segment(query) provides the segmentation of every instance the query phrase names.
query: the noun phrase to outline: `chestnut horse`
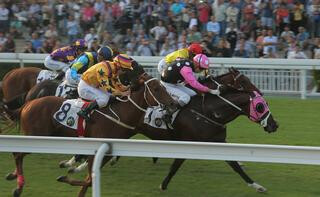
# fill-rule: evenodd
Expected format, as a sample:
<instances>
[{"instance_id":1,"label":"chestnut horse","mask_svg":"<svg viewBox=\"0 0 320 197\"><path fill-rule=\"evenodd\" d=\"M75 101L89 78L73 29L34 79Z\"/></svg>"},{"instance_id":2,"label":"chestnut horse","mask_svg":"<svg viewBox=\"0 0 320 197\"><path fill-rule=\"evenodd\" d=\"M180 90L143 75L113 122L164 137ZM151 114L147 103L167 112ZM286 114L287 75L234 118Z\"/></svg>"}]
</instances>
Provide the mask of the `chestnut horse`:
<instances>
[{"instance_id":1,"label":"chestnut horse","mask_svg":"<svg viewBox=\"0 0 320 197\"><path fill-rule=\"evenodd\" d=\"M131 94L127 100L113 102L103 109L94 111L91 117L91 121L86 123L85 137L108 138L117 138L128 139L137 133L133 129L138 123L140 118L144 116L144 110L150 105L154 106L160 104L169 107L170 110L176 110L177 104L168 94L159 81L145 73L142 73L137 80L138 86L132 90ZM55 121L53 115L60 107L64 100L63 98L51 96L48 96L33 100L25 104L21 110L19 118L21 129L25 135L38 136L59 136L76 137L77 133L72 129L66 127ZM26 153L13 153L16 164L16 170L7 176L8 181L17 178L17 187L14 191L14 196L19 196L22 192L24 184L23 167L23 159ZM93 156L89 156L89 174L85 181L79 181L71 182L71 184L82 186L79 196L84 196L88 187L91 185L91 168L93 160ZM111 120L112 119L105 116L114 116L115 112L123 124L120 124ZM59 181L69 182L69 178L65 177Z\"/></svg>"}]
</instances>

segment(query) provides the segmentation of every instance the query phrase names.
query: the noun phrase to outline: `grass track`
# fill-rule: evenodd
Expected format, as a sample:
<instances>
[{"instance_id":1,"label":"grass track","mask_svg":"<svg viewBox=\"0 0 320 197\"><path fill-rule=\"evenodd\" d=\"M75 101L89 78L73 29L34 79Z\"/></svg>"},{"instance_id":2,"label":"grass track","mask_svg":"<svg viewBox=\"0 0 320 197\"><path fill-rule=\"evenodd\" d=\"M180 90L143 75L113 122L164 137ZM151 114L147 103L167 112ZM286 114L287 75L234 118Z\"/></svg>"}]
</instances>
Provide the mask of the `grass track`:
<instances>
[{"instance_id":1,"label":"grass track","mask_svg":"<svg viewBox=\"0 0 320 197\"><path fill-rule=\"evenodd\" d=\"M245 183L223 162L217 161L188 160L173 179L167 191L161 193L157 188L168 171L172 160L162 158L157 165L153 165L150 158L121 158L118 164L112 167L106 166L102 172L102 196L123 197L131 196L136 197L174 197L178 196L195 197L254 197L259 196L282 197L320 197L320 166L279 164L245 162L246 171L254 180L268 189L268 194L258 194L252 189L247 187ZM242 117L228 125L228 142L240 143L271 144L305 145L320 146L320 100L302 100L291 98L267 98L273 114L280 124L280 127L276 133L268 134L256 124L252 124L247 118ZM25 167L26 185L23 196L30 197L64 197L77 196L78 188L56 182L54 178L65 174L66 170L57 168L57 162L70 156L58 155L33 154L27 156L25 160ZM11 196L11 192L16 183L6 181L3 177L14 168L14 163L10 154L0 152L0 197ZM77 178L85 177L85 172L72 177Z\"/></svg>"}]
</instances>

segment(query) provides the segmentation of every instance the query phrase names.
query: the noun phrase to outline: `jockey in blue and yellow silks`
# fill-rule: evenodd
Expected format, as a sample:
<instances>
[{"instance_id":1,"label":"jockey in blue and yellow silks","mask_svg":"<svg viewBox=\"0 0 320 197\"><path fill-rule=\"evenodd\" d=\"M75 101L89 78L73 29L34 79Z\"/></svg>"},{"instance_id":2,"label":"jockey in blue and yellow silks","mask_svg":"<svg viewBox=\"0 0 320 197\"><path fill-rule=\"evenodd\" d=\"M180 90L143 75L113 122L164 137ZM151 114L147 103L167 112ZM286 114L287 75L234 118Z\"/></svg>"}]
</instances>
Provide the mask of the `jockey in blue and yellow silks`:
<instances>
[{"instance_id":1,"label":"jockey in blue and yellow silks","mask_svg":"<svg viewBox=\"0 0 320 197\"><path fill-rule=\"evenodd\" d=\"M77 85L79 82L81 74L83 73L89 68L99 62L106 60L112 60L113 54L113 53L110 47L106 46L99 48L98 53L94 52L85 52L80 56L72 63L70 68L66 73L66 79L69 85Z\"/></svg>"},{"instance_id":2,"label":"jockey in blue and yellow silks","mask_svg":"<svg viewBox=\"0 0 320 197\"><path fill-rule=\"evenodd\" d=\"M79 97L92 101L87 107L78 112L78 115L82 117L87 120L89 120L88 114L93 110L99 108L105 107L108 103L111 95L118 95L127 96L129 92L119 81L119 73L127 69L132 70L132 64L133 60L128 56L124 54L118 54L113 60L113 62L109 61L103 61L91 67L86 71L83 74L79 83L78 90Z\"/></svg>"}]
</instances>

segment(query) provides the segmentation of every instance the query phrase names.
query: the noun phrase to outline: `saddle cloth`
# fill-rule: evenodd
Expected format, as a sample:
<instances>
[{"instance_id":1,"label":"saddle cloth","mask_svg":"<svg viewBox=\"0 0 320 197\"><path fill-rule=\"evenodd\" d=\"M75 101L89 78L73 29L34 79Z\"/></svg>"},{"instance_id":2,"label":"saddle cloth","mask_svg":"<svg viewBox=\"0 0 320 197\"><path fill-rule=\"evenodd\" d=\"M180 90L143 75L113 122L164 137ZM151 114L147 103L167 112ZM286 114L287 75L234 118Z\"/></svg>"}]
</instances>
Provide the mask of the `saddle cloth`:
<instances>
[{"instance_id":1,"label":"saddle cloth","mask_svg":"<svg viewBox=\"0 0 320 197\"><path fill-rule=\"evenodd\" d=\"M72 99L64 101L60 108L53 116L56 121L65 126L73 129L77 130L79 136L83 136L85 127L85 122L81 116L80 118L77 114L83 107L89 104L89 103L84 101L81 99Z\"/></svg>"},{"instance_id":2,"label":"saddle cloth","mask_svg":"<svg viewBox=\"0 0 320 197\"><path fill-rule=\"evenodd\" d=\"M39 74L38 75L36 82L37 83L39 83L45 80L52 80L56 78L58 74L58 73L48 70L41 70Z\"/></svg>"},{"instance_id":3,"label":"saddle cloth","mask_svg":"<svg viewBox=\"0 0 320 197\"><path fill-rule=\"evenodd\" d=\"M73 91L77 91L77 87L75 86L70 85L66 82L68 81L64 81L60 83L56 90L55 96L65 98Z\"/></svg>"},{"instance_id":4,"label":"saddle cloth","mask_svg":"<svg viewBox=\"0 0 320 197\"><path fill-rule=\"evenodd\" d=\"M144 117L144 123L149 125L155 128L168 129L168 126L172 129L172 127L170 126L172 125L180 110L177 111L173 114L172 114L171 125L168 125L166 124L162 118L166 113L166 110L162 109L162 108L157 106L157 107L148 107Z\"/></svg>"}]
</instances>

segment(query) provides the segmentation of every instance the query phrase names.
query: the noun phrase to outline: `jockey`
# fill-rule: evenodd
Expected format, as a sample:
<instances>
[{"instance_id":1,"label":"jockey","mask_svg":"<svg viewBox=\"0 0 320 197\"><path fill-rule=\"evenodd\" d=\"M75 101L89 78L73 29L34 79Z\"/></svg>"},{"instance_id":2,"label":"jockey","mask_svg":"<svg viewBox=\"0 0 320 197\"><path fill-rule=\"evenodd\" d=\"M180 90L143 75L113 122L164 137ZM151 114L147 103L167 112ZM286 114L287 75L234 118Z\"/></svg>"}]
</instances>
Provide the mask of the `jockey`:
<instances>
[{"instance_id":1,"label":"jockey","mask_svg":"<svg viewBox=\"0 0 320 197\"><path fill-rule=\"evenodd\" d=\"M91 67L83 73L78 86L78 91L79 97L93 101L86 107L77 113L87 121L89 120L88 114L95 109L104 107L107 105L111 95L116 96L128 96L129 92L128 88L124 86L120 83L118 78L119 74L126 71L126 69L133 70L132 65L133 60L128 56L124 54L118 54L113 60L113 62L109 61L103 61Z\"/></svg>"},{"instance_id":2,"label":"jockey","mask_svg":"<svg viewBox=\"0 0 320 197\"><path fill-rule=\"evenodd\" d=\"M202 49L201 45L197 43L193 43L187 48L180 49L169 54L162 59L158 64L158 70L161 76L162 74L162 73L170 63L174 62L175 60L179 58L182 59L186 59L192 61L192 59L195 55L200 54L202 53Z\"/></svg>"},{"instance_id":3,"label":"jockey","mask_svg":"<svg viewBox=\"0 0 320 197\"><path fill-rule=\"evenodd\" d=\"M103 46L97 52L85 52L72 62L71 66L66 72L66 80L68 84L72 85L76 85L78 84L80 79L80 75L86 71L89 68L99 62L107 60L112 62L113 52L111 48L107 46Z\"/></svg>"},{"instance_id":4,"label":"jockey","mask_svg":"<svg viewBox=\"0 0 320 197\"><path fill-rule=\"evenodd\" d=\"M214 90L207 87L199 83L193 73L194 72L198 73L205 70L209 68L209 60L207 56L203 54L198 54L193 58L193 62L186 59L178 59L172 63L168 65L168 66L163 72L161 78L161 82L166 88L169 93L173 98L177 98L178 102L181 107L189 103L190 97L198 94L193 90L185 86L180 82L184 82L200 92L208 93L216 95L219 95L220 93L219 89Z\"/></svg>"},{"instance_id":5,"label":"jockey","mask_svg":"<svg viewBox=\"0 0 320 197\"><path fill-rule=\"evenodd\" d=\"M46 58L44 64L48 69L55 71L61 71L66 72L66 71L69 67L69 63L73 61L86 50L87 47L85 41L82 39L78 39L70 46L63 47L55 50L48 56Z\"/></svg>"}]
</instances>

